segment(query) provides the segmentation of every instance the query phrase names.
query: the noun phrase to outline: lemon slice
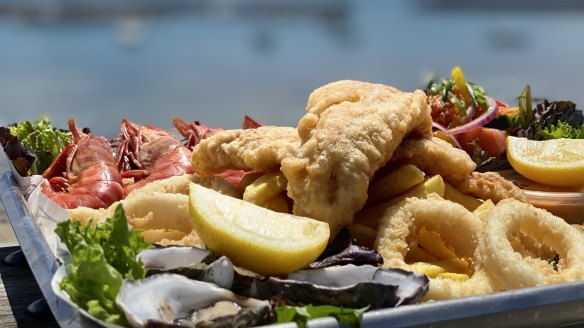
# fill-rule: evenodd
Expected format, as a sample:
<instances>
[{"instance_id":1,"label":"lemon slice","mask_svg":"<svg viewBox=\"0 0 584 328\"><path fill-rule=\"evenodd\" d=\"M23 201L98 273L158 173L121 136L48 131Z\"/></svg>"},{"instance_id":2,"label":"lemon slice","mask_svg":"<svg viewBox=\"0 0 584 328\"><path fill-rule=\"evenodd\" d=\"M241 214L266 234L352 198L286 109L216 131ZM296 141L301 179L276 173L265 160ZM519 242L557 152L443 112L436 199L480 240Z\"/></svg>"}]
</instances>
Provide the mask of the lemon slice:
<instances>
[{"instance_id":1,"label":"lemon slice","mask_svg":"<svg viewBox=\"0 0 584 328\"><path fill-rule=\"evenodd\" d=\"M323 251L329 241L329 228L327 223L286 213L275 212L239 199L230 197L191 182L190 187L190 216L196 230L204 244L211 250L218 254L228 256L235 264L266 276L284 274L293 272L304 267L316 259Z\"/></svg>"},{"instance_id":2,"label":"lemon slice","mask_svg":"<svg viewBox=\"0 0 584 328\"><path fill-rule=\"evenodd\" d=\"M520 174L533 181L543 184L560 187L571 187L584 185L584 140L580 139L556 139L541 141L536 141L515 137L508 137L506 146L508 159L513 168Z\"/></svg>"}]
</instances>

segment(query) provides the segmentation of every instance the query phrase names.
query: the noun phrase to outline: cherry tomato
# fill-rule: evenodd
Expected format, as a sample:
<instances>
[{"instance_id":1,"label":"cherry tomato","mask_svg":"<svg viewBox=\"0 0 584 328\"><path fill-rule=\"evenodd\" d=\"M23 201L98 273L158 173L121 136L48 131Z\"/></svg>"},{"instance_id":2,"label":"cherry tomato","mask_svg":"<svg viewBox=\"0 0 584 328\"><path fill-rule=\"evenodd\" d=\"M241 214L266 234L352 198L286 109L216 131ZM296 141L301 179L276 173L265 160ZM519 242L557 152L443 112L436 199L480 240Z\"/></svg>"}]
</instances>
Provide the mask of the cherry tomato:
<instances>
[{"instance_id":1,"label":"cherry tomato","mask_svg":"<svg viewBox=\"0 0 584 328\"><path fill-rule=\"evenodd\" d=\"M498 107L510 107L504 102L499 100L495 100L496 103Z\"/></svg>"},{"instance_id":2,"label":"cherry tomato","mask_svg":"<svg viewBox=\"0 0 584 328\"><path fill-rule=\"evenodd\" d=\"M481 128L479 127L474 129L461 133L457 135L457 139L463 149L464 150L468 153L472 153L473 151L474 146L472 144L473 141L477 140L481 132Z\"/></svg>"},{"instance_id":3,"label":"cherry tomato","mask_svg":"<svg viewBox=\"0 0 584 328\"><path fill-rule=\"evenodd\" d=\"M486 151L488 155L494 157L498 157L505 151L506 147L506 140L507 136L506 132L501 130L489 128L481 128L479 137L478 138L478 142L481 148Z\"/></svg>"}]
</instances>

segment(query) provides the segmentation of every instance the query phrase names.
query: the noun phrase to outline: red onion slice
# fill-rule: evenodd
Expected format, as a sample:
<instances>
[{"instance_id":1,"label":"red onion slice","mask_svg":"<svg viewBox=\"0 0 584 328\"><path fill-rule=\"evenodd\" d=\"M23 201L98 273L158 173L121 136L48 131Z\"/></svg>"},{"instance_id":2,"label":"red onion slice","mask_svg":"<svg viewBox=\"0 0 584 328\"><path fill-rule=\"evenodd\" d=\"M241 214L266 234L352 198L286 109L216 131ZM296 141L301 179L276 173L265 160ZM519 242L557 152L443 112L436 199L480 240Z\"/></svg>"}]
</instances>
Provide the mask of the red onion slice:
<instances>
[{"instance_id":1,"label":"red onion slice","mask_svg":"<svg viewBox=\"0 0 584 328\"><path fill-rule=\"evenodd\" d=\"M445 132L450 135L454 135L462 133L478 127L481 127L488 123L497 117L498 107L493 98L487 97L487 100L489 104L489 109L480 116L474 120L462 125L446 131Z\"/></svg>"},{"instance_id":2,"label":"red onion slice","mask_svg":"<svg viewBox=\"0 0 584 328\"><path fill-rule=\"evenodd\" d=\"M446 128L442 125L438 123L433 122L432 125L435 128L444 132L446 136L451 137L449 138L453 141L457 148L462 149L462 147L458 140L453 135L449 134L448 129Z\"/></svg>"},{"instance_id":3,"label":"red onion slice","mask_svg":"<svg viewBox=\"0 0 584 328\"><path fill-rule=\"evenodd\" d=\"M464 124L469 123L473 118L477 111L477 107L474 105L470 105L466 110L466 115L462 118L461 122Z\"/></svg>"}]
</instances>

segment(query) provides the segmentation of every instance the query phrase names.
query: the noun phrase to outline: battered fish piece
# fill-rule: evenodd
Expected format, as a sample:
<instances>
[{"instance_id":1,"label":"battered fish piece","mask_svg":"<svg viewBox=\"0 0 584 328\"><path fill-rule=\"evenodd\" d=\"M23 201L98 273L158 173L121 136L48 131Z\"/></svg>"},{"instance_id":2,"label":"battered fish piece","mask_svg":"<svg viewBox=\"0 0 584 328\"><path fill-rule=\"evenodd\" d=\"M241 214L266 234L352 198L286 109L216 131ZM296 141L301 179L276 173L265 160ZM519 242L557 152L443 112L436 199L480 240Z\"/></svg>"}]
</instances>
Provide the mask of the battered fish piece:
<instances>
[{"instance_id":1,"label":"battered fish piece","mask_svg":"<svg viewBox=\"0 0 584 328\"><path fill-rule=\"evenodd\" d=\"M298 132L302 141L302 145L296 154L283 158L281 170L288 180L288 194L294 201L293 212L298 215L306 216L328 222L332 237L343 227L353 221L354 214L365 204L369 182L376 171L387 163L402 140L409 135L422 138L432 138L430 109L426 102L426 95L420 90L408 94L388 86L357 81L339 81L324 86L316 90L310 95L307 106L307 114L299 121Z\"/></svg>"},{"instance_id":2,"label":"battered fish piece","mask_svg":"<svg viewBox=\"0 0 584 328\"><path fill-rule=\"evenodd\" d=\"M452 184L457 184L463 182L475 169L476 165L465 151L454 147L447 142L437 137L429 139L409 139L403 140L391 159L390 164L413 164L430 176L439 175Z\"/></svg>"},{"instance_id":3,"label":"battered fish piece","mask_svg":"<svg viewBox=\"0 0 584 328\"><path fill-rule=\"evenodd\" d=\"M193 151L192 162L198 174L211 175L230 169L256 170L266 172L281 169L288 181L288 196L294 200L293 213L329 222L332 237L345 225L352 223L354 215L365 204L369 182L376 171L390 162L388 168L400 164L412 163L430 175L439 175L462 192L496 202L509 196L524 201L526 197L521 190L495 173L473 173L476 165L464 151L455 148L443 140L432 137L431 117L425 94L419 90L408 94L392 87L356 81L339 81L324 86L314 91L309 98L306 113L299 123L297 132L294 128L269 126L246 130L229 130L217 133L201 142Z\"/></svg>"},{"instance_id":4,"label":"battered fish piece","mask_svg":"<svg viewBox=\"0 0 584 328\"><path fill-rule=\"evenodd\" d=\"M191 161L198 175L210 175L219 173L229 169L254 170L267 172L279 170L282 159L294 153L300 146L300 138L295 128L289 127L265 126L256 129L230 130L219 132L208 138L204 139L194 148Z\"/></svg>"},{"instance_id":5,"label":"battered fish piece","mask_svg":"<svg viewBox=\"0 0 584 328\"><path fill-rule=\"evenodd\" d=\"M413 164L427 174L431 175L439 175L462 192L484 200L490 199L495 203L507 198L514 198L523 202L527 202L527 198L521 189L495 172L488 172L484 173L474 172L476 165L465 151L454 147L440 138L435 137L431 139L407 139L402 142L388 165Z\"/></svg>"},{"instance_id":6,"label":"battered fish piece","mask_svg":"<svg viewBox=\"0 0 584 328\"><path fill-rule=\"evenodd\" d=\"M507 198L513 198L522 202L527 203L527 198L524 192L518 187L510 181L506 179L496 172L473 172L465 178L465 180L460 183L455 185L458 189L464 193L470 194L481 199L490 199L495 203Z\"/></svg>"}]
</instances>

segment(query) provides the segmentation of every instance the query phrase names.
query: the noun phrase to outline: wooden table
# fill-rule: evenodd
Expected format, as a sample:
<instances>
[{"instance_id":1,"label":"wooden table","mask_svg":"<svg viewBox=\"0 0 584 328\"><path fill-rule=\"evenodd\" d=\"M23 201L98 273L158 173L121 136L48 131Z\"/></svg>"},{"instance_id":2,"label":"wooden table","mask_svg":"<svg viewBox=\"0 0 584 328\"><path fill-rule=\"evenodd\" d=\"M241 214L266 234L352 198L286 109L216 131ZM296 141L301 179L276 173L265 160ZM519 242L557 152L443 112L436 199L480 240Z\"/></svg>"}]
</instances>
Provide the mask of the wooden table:
<instances>
[{"instance_id":1,"label":"wooden table","mask_svg":"<svg viewBox=\"0 0 584 328\"><path fill-rule=\"evenodd\" d=\"M32 313L28 308L34 302L44 298L36 282L29 267L23 257L18 265L10 265L3 259L14 252L19 250L19 247L0 247L0 327L6 328L15 327L59 327L47 306L39 313Z\"/></svg>"}]
</instances>

